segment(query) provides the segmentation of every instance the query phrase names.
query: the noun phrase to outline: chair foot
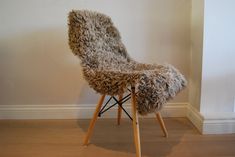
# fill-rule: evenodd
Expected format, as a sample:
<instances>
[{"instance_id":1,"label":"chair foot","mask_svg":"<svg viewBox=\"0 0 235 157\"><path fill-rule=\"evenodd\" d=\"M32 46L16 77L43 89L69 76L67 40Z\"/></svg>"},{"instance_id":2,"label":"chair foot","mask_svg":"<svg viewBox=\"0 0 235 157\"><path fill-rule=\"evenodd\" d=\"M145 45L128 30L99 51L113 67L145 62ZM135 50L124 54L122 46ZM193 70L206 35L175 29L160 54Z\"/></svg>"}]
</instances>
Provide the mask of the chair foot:
<instances>
[{"instance_id":1,"label":"chair foot","mask_svg":"<svg viewBox=\"0 0 235 157\"><path fill-rule=\"evenodd\" d=\"M117 121L117 125L120 125L121 117L122 113L122 109L118 104L118 110ZM119 101L122 100L123 96L122 94L120 95L119 96ZM121 103L121 105L122 105L122 104Z\"/></svg>"},{"instance_id":2,"label":"chair foot","mask_svg":"<svg viewBox=\"0 0 235 157\"><path fill-rule=\"evenodd\" d=\"M132 103L132 114L133 122L132 120L133 125L134 137L136 152L136 157L141 157L141 148L140 141L139 128L139 124L137 111L136 106L135 88L133 86L132 89L131 93Z\"/></svg>"},{"instance_id":3,"label":"chair foot","mask_svg":"<svg viewBox=\"0 0 235 157\"><path fill-rule=\"evenodd\" d=\"M167 138L168 136L168 132L165 126L164 122L160 113L158 112L157 111L156 116L158 121L159 121L161 128L163 131L165 137Z\"/></svg>"},{"instance_id":4,"label":"chair foot","mask_svg":"<svg viewBox=\"0 0 235 157\"><path fill-rule=\"evenodd\" d=\"M97 104L95 112L94 112L92 120L91 119L90 124L86 135L84 140L83 145L88 145L89 140L93 131L95 123L98 117L99 112L102 106L105 96L106 95L102 95L99 100L98 104Z\"/></svg>"}]
</instances>

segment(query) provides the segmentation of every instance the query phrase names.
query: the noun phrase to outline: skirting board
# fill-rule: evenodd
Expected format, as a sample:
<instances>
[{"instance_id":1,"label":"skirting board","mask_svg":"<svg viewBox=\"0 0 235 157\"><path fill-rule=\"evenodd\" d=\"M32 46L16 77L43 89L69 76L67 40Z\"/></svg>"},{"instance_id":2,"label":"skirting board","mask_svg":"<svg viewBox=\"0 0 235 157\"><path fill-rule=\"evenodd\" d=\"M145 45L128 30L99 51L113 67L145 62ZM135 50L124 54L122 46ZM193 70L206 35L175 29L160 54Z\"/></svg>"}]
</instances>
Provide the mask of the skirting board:
<instances>
[{"instance_id":1,"label":"skirting board","mask_svg":"<svg viewBox=\"0 0 235 157\"><path fill-rule=\"evenodd\" d=\"M203 122L204 118L200 113L200 112L195 109L192 105L188 104L188 111L186 116L194 125L199 131L201 133L203 133Z\"/></svg>"},{"instance_id":2,"label":"skirting board","mask_svg":"<svg viewBox=\"0 0 235 157\"><path fill-rule=\"evenodd\" d=\"M202 134L226 134L235 133L235 114L233 113L209 113L211 114L205 113L201 113L189 104L188 106L188 110L187 117Z\"/></svg>"},{"instance_id":3,"label":"skirting board","mask_svg":"<svg viewBox=\"0 0 235 157\"><path fill-rule=\"evenodd\" d=\"M0 105L0 119L90 119L92 116L96 106L95 104L74 105L72 104L63 104L61 105ZM202 114L195 109L188 103L167 103L161 112L163 117L187 117L195 126L202 134L218 134L235 133L235 118L234 114L229 114L225 113L226 117L219 116L209 116L205 114ZM116 118L117 114L117 108L115 107L110 110L111 111L105 112L102 116L102 118ZM124 107L130 114L131 108L130 104L125 104ZM155 117L155 114L150 114L146 117ZM123 111L123 117L127 117Z\"/></svg>"},{"instance_id":4,"label":"skirting board","mask_svg":"<svg viewBox=\"0 0 235 157\"><path fill-rule=\"evenodd\" d=\"M56 105L0 105L0 119L90 119L92 116L96 106L95 104L82 104L84 105L78 104L80 105L66 104L58 105L54 104ZM187 113L187 108L188 104L186 103L168 103L170 104L166 104L164 108L161 112L164 118L165 117L185 117ZM102 118L116 118L117 114L117 107L112 107L109 111L102 114ZM130 104L124 104L123 107L128 111L126 112L131 113L131 108ZM154 114L151 114L146 117L154 117ZM123 117L127 117L123 111Z\"/></svg>"}]
</instances>

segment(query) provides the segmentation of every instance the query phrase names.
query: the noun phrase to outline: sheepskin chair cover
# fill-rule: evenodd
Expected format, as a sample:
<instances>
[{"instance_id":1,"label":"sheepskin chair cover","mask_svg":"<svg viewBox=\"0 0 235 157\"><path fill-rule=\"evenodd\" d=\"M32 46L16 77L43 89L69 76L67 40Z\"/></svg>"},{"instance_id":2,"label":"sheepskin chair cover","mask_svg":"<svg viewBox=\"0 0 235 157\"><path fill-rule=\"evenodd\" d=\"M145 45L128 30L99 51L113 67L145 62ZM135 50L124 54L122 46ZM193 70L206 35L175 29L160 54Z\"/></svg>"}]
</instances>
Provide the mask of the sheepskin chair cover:
<instances>
[{"instance_id":1,"label":"sheepskin chair cover","mask_svg":"<svg viewBox=\"0 0 235 157\"><path fill-rule=\"evenodd\" d=\"M68 24L69 28L68 32L69 38L69 45L73 53L81 59L81 64L83 71L84 77L92 88L99 93L113 96L124 93L127 89L127 87L134 86L137 88L138 92L136 96L138 112L143 115L150 113L159 111L166 102L171 98L172 98L186 86L186 81L184 77L177 69L170 65L146 64L136 62L129 56L123 43L122 43L120 34L109 17L101 13L85 10L74 10L69 13L68 20Z\"/></svg>"}]
</instances>

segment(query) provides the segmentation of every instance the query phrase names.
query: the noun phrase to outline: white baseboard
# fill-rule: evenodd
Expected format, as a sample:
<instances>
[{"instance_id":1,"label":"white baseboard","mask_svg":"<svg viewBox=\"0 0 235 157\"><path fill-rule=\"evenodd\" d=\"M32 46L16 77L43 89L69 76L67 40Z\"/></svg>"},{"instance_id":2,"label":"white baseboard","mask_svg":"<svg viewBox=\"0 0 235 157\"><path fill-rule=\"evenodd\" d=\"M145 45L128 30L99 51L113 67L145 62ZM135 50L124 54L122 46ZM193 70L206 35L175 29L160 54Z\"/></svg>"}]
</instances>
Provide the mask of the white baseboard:
<instances>
[{"instance_id":1,"label":"white baseboard","mask_svg":"<svg viewBox=\"0 0 235 157\"><path fill-rule=\"evenodd\" d=\"M55 104L51 105L0 105L0 119L90 119L92 116L96 106L95 104L87 104L81 105L71 104L67 104L58 105ZM163 117L187 117L196 127L202 134L220 134L235 133L235 113L222 113L218 114L216 113L208 115L209 114L202 114L189 104L187 103L167 103L161 112ZM117 114L117 108L115 107L110 110L111 111L105 112L102 116L102 118L116 118ZM130 113L131 108L129 103L124 105L126 110ZM149 115L145 117L155 117L154 113ZM123 114L124 117L128 117L124 113Z\"/></svg>"},{"instance_id":2,"label":"white baseboard","mask_svg":"<svg viewBox=\"0 0 235 157\"><path fill-rule=\"evenodd\" d=\"M203 134L226 134L235 133L235 113L233 112L221 112L219 113L213 113L207 114L209 113L203 113L204 118L205 116L203 123Z\"/></svg>"},{"instance_id":3,"label":"white baseboard","mask_svg":"<svg viewBox=\"0 0 235 157\"><path fill-rule=\"evenodd\" d=\"M226 134L235 133L235 114L230 112L222 113L209 113L211 114L205 113L201 113L189 104L188 107L188 112L187 117L195 126L202 134Z\"/></svg>"},{"instance_id":4,"label":"white baseboard","mask_svg":"<svg viewBox=\"0 0 235 157\"><path fill-rule=\"evenodd\" d=\"M84 105L78 104L80 105L72 104L64 104L58 105L55 104L51 105L0 105L0 119L87 119L92 117L93 113L95 110L96 105L94 104L82 104ZM187 112L187 103L170 103L165 105L164 109L162 111L162 115L165 117L185 117ZM109 111L104 113L102 116L104 118L115 118L117 113L117 107L112 107ZM130 104L126 104L125 103L124 108L130 113L131 109ZM152 117L155 115L151 115L151 114L146 117ZM123 116L126 117L124 113L123 112Z\"/></svg>"},{"instance_id":5,"label":"white baseboard","mask_svg":"<svg viewBox=\"0 0 235 157\"><path fill-rule=\"evenodd\" d=\"M186 116L194 125L202 134L203 126L203 122L204 118L200 113L200 112L195 109L191 104L188 104L188 109L187 116Z\"/></svg>"}]
</instances>

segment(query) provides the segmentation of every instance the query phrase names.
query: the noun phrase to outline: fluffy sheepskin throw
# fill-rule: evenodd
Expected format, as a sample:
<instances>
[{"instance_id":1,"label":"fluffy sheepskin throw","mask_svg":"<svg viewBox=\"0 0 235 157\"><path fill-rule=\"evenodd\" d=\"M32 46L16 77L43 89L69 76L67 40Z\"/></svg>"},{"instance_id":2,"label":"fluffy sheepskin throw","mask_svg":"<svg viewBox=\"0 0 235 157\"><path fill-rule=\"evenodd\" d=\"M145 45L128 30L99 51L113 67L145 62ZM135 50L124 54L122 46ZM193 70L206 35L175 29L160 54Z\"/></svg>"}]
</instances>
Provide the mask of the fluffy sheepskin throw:
<instances>
[{"instance_id":1,"label":"fluffy sheepskin throw","mask_svg":"<svg viewBox=\"0 0 235 157\"><path fill-rule=\"evenodd\" d=\"M109 17L101 13L84 10L74 10L69 13L68 20L68 24L69 28L68 32L69 38L69 45L73 53L81 59L81 65L83 69L83 73L85 78L93 89L99 93L113 96L124 93L127 89L127 87L134 86L139 90L136 96L138 112L143 115L150 113L159 111L168 100L172 98L186 86L186 81L184 77L177 69L170 65L145 64L135 61L129 56L123 43L122 43L120 34Z\"/></svg>"}]
</instances>

